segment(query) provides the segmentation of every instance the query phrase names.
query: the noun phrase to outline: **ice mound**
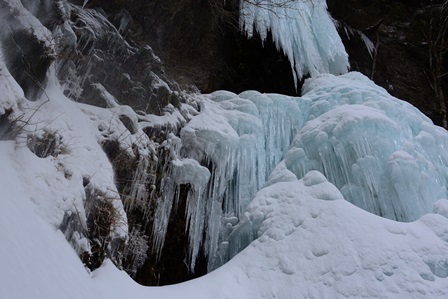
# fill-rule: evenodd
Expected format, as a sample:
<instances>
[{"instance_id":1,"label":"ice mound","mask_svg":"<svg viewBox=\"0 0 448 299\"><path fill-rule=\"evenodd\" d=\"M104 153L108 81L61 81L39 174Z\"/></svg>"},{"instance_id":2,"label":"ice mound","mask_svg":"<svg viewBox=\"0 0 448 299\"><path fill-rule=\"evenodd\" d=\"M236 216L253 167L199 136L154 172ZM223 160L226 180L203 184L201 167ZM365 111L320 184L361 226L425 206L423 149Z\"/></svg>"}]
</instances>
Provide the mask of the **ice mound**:
<instances>
[{"instance_id":1,"label":"ice mound","mask_svg":"<svg viewBox=\"0 0 448 299\"><path fill-rule=\"evenodd\" d=\"M392 97L384 90L359 73L351 73L337 77L326 75L305 82L303 98L312 100L309 111L308 120L295 137L291 147L284 159L285 166L299 178L312 169L321 171L342 193L347 200L368 211L387 218L403 221L412 221L424 214L430 212L435 201L446 197L447 192L446 188L448 175L446 147L448 143L448 136L445 130L433 125L431 121L411 105Z\"/></svg>"}]
</instances>

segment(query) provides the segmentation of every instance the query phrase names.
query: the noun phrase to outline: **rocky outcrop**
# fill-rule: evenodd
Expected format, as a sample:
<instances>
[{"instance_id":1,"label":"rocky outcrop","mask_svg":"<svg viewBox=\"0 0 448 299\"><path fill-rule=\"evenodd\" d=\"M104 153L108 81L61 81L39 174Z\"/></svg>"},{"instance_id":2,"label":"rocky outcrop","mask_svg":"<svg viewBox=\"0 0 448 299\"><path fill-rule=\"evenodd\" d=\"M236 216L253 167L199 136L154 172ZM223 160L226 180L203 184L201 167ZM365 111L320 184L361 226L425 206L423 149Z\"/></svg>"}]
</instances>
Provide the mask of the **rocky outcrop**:
<instances>
[{"instance_id":1,"label":"rocky outcrop","mask_svg":"<svg viewBox=\"0 0 448 299\"><path fill-rule=\"evenodd\" d=\"M148 43L138 45L130 39L125 39L129 24L132 20L128 14L115 15L115 19L122 26L115 26L108 20L107 15L100 7L89 9L74 5L70 7L69 14L65 23L60 29L61 38L68 39L60 53L62 57L58 66L58 76L65 85L67 95L78 101L95 101L87 103L102 107L112 107L114 102L124 105L130 105L135 109L144 113L161 114L164 106L171 104L178 106L181 102L177 84L166 76L160 60L153 52Z\"/></svg>"},{"instance_id":2,"label":"rocky outcrop","mask_svg":"<svg viewBox=\"0 0 448 299\"><path fill-rule=\"evenodd\" d=\"M37 99L43 93L43 88L46 84L46 73L51 63L54 59L54 52L51 44L50 31L46 28L39 27L39 22L33 17L31 13L25 10L21 10L19 5L14 5L6 1L0 1L0 24L3 28L0 32L0 37L1 41L4 46L1 50L5 58L6 66L13 77L21 86L26 97L31 100Z\"/></svg>"}]
</instances>

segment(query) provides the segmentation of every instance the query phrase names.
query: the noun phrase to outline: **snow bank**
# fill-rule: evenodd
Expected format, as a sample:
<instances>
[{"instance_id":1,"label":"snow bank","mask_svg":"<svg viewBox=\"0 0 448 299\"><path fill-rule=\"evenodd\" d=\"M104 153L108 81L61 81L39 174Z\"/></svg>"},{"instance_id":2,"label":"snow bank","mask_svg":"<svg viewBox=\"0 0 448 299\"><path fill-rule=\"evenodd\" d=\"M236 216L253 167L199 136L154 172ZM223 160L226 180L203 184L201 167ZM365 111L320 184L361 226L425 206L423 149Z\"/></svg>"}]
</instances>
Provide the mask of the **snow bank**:
<instances>
[{"instance_id":1,"label":"snow bank","mask_svg":"<svg viewBox=\"0 0 448 299\"><path fill-rule=\"evenodd\" d=\"M13 142L0 141L0 188L1 192L0 201L0 234L1 238L0 255L1 266L0 277L0 297L13 299L32 298L97 298L100 294L92 280L73 249L66 240L63 234L37 215L38 206L30 201L30 195L25 191L28 187L23 184L21 171L25 170L17 164Z\"/></svg>"},{"instance_id":2,"label":"snow bank","mask_svg":"<svg viewBox=\"0 0 448 299\"><path fill-rule=\"evenodd\" d=\"M318 172L310 172L302 180L275 184L260 191L249 207L246 216L253 229L257 231L258 238L243 251L221 268L201 278L177 285L157 288L142 287L131 280L124 272L117 270L109 260L102 267L89 275L62 235L36 215L35 207L26 194L14 162L14 147L12 142L0 142L1 156L0 187L3 192L0 213L0 231L3 244L0 248L0 258L2 263L0 297L5 298L48 298L52 297L75 298L118 299L132 294L133 298L298 298L446 298L448 292L446 288L448 272L447 255L448 219L440 215L430 213L414 223L398 223L368 213L343 200L337 189ZM437 206L446 206L446 201Z\"/></svg>"}]
</instances>

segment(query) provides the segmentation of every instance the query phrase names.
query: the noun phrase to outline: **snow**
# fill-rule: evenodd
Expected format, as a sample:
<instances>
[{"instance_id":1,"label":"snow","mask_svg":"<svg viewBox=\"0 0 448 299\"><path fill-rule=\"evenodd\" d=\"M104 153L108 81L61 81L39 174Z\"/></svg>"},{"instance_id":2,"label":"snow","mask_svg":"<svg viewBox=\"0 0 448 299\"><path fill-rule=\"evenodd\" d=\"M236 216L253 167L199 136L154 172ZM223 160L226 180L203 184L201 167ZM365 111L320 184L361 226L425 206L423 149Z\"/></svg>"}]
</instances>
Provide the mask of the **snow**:
<instances>
[{"instance_id":1,"label":"snow","mask_svg":"<svg viewBox=\"0 0 448 299\"><path fill-rule=\"evenodd\" d=\"M245 1L241 0L240 5L240 26L250 39L256 30L263 41L267 40L268 32L272 33L272 38L278 49L283 51L288 58L290 62L296 84L297 80L308 74L313 77L321 73L343 74L347 72L349 66L348 57L343 44L336 30L334 23L328 13L325 0L315 0L295 1L275 0Z\"/></svg>"},{"instance_id":2,"label":"snow","mask_svg":"<svg viewBox=\"0 0 448 299\"><path fill-rule=\"evenodd\" d=\"M343 200L342 194L319 173L312 170L302 180L275 184L260 191L248 208L247 221L251 222L251 229L257 231L258 238L228 264L242 263L251 280L256 281L258 292L268 298L330 298L360 297L399 298L429 298L446 295L445 265L447 245L445 241L436 236L430 225L421 220L411 223L397 223L365 212ZM427 214L424 218L446 226L447 218ZM428 267L429 260L442 267L443 271L437 272ZM282 281L274 287L269 281Z\"/></svg>"},{"instance_id":3,"label":"snow","mask_svg":"<svg viewBox=\"0 0 448 299\"><path fill-rule=\"evenodd\" d=\"M0 160L2 166L0 188L8 191L2 193L0 215L2 243L0 254L2 264L0 298L51 298L55 297L72 298L122 298L131 294L135 298L359 298L446 298L447 294L448 218L435 214L429 214L412 223L399 223L370 214L346 202L337 189L316 171L308 173L302 180L275 184L260 191L249 207L246 216L259 237L237 256L222 267L204 277L177 285L155 288L143 287L133 282L127 274L118 270L108 259L101 268L89 274L85 269L60 232L48 225L35 211L36 206L30 201L21 182L15 159L13 142L2 141ZM446 206L448 201L444 200L438 204Z\"/></svg>"},{"instance_id":4,"label":"snow","mask_svg":"<svg viewBox=\"0 0 448 299\"><path fill-rule=\"evenodd\" d=\"M0 233L2 245L0 249L1 263L2 267L0 273L0 298L93 298L100 295L75 252L70 246L61 232L52 227L36 213L40 207L30 201L30 195L25 190L27 189L22 182L20 172L24 170L17 165L14 146L13 142L0 141L0 165L2 165L0 173L1 206L0 211Z\"/></svg>"},{"instance_id":5,"label":"snow","mask_svg":"<svg viewBox=\"0 0 448 299\"><path fill-rule=\"evenodd\" d=\"M23 179L30 188L31 200L40 206L45 218L51 219L51 224L55 227L59 227L67 213L79 213L83 227L87 227L83 215L86 214L84 202L88 190L111 200L122 220L114 230L117 238L125 238L127 233L127 225L126 216L114 180L112 167L106 155L98 142L99 137L94 133L99 131L94 123L83 111L83 105L76 104L63 95L62 89L56 81L54 74L49 74L50 81L42 99L34 103L28 102L25 119L29 119L26 130L30 135L41 136L44 132L48 132L58 137L60 144L58 150L54 154L42 159L33 154L26 146L27 135L22 137L22 143L17 144L17 153L22 159L20 163ZM111 124L114 116L111 112L108 119ZM50 173L54 173L51 177L47 176ZM99 112L97 117L102 117ZM84 186L86 179L88 184Z\"/></svg>"}]
</instances>

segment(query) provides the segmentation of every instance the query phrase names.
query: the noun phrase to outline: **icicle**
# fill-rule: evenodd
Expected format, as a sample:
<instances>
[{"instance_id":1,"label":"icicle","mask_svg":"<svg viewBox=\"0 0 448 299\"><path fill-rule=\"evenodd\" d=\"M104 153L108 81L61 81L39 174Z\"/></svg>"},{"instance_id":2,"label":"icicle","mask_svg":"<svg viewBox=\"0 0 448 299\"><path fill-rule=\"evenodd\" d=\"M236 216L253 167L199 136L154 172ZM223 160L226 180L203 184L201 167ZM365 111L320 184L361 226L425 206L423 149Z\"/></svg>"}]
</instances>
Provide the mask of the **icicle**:
<instances>
[{"instance_id":1,"label":"icicle","mask_svg":"<svg viewBox=\"0 0 448 299\"><path fill-rule=\"evenodd\" d=\"M227 247L230 229L236 224L255 194L264 184L269 173L282 158L288 148L294 134L303 122L301 111L307 111L307 102L280 95L263 95L257 92L246 92L238 96L230 92L218 91L209 96L215 102L203 101L201 114L197 116L181 131L182 149L183 155L194 158L210 169L210 180L202 195L189 196L188 210L190 246L190 265L193 269L200 246L204 245L204 252L208 259L209 270L213 270L227 260L229 247ZM202 231L205 227L205 239L202 239Z\"/></svg>"},{"instance_id":2,"label":"icicle","mask_svg":"<svg viewBox=\"0 0 448 299\"><path fill-rule=\"evenodd\" d=\"M293 1L275 0L263 0L254 2L241 0L240 5L240 27L247 34L248 38L252 37L254 27L264 42L271 31L273 40L279 50L281 49L288 58L290 62L296 85L298 80L307 74L314 76L321 73L330 73L337 74L346 73L349 67L348 58L344 46L326 9L326 1L322 0Z\"/></svg>"},{"instance_id":3,"label":"icicle","mask_svg":"<svg viewBox=\"0 0 448 299\"><path fill-rule=\"evenodd\" d=\"M149 197L147 186L149 179L149 174L148 169L149 163L147 157L142 155L137 166L136 170L132 179L132 183L130 189L129 195L125 202L125 207L127 211L137 204L141 205L145 205Z\"/></svg>"}]
</instances>

